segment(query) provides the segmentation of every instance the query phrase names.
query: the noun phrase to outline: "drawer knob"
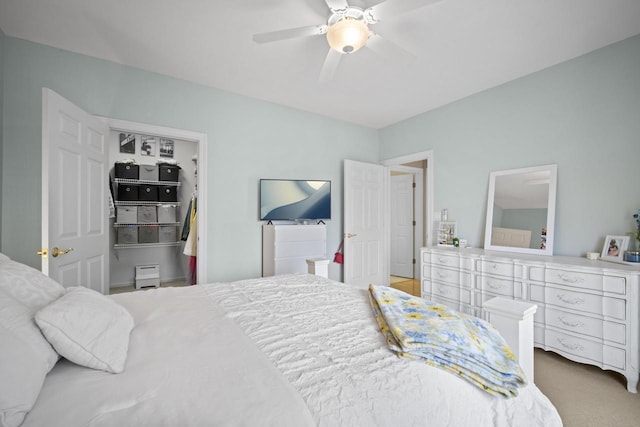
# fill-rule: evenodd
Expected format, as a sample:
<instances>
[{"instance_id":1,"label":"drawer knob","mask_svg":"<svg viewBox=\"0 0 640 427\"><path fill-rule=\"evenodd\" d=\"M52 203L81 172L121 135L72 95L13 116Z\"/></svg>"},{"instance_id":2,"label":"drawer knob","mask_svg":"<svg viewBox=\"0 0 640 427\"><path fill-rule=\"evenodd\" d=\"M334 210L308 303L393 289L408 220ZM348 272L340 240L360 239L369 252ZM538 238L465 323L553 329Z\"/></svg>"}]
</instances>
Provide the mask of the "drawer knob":
<instances>
[{"instance_id":1,"label":"drawer knob","mask_svg":"<svg viewBox=\"0 0 640 427\"><path fill-rule=\"evenodd\" d=\"M502 285L498 285L491 282L488 282L488 286L492 289L502 289L503 287Z\"/></svg>"},{"instance_id":2,"label":"drawer knob","mask_svg":"<svg viewBox=\"0 0 640 427\"><path fill-rule=\"evenodd\" d=\"M578 283L584 281L581 277L565 274L566 273L562 273L557 276L561 279L561 280L567 283L571 283L573 284Z\"/></svg>"},{"instance_id":3,"label":"drawer knob","mask_svg":"<svg viewBox=\"0 0 640 427\"><path fill-rule=\"evenodd\" d=\"M567 326L575 328L582 328L584 325L584 323L579 321L572 322L568 320L563 316L559 316L558 319L561 323Z\"/></svg>"},{"instance_id":4,"label":"drawer knob","mask_svg":"<svg viewBox=\"0 0 640 427\"><path fill-rule=\"evenodd\" d=\"M438 292L441 294L447 295L449 292L448 290L442 287L438 287Z\"/></svg>"},{"instance_id":5,"label":"drawer knob","mask_svg":"<svg viewBox=\"0 0 640 427\"><path fill-rule=\"evenodd\" d=\"M584 347L580 344L579 343L575 343L571 344L572 343L567 343L564 339L558 338L557 337L557 341L564 347L570 350L583 352L584 351Z\"/></svg>"},{"instance_id":6,"label":"drawer knob","mask_svg":"<svg viewBox=\"0 0 640 427\"><path fill-rule=\"evenodd\" d=\"M582 304L585 302L583 298L579 297L571 298L568 297L563 294L556 294L556 297L561 301L568 304L574 305L578 304Z\"/></svg>"}]
</instances>

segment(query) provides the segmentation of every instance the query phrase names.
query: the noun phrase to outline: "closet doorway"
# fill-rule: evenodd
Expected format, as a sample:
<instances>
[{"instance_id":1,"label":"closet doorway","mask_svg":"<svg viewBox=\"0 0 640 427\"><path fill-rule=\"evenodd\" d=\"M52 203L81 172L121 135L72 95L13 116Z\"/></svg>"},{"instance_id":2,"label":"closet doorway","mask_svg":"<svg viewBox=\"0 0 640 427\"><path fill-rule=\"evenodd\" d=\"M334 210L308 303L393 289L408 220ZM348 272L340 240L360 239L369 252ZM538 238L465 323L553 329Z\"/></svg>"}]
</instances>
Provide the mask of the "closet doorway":
<instances>
[{"instance_id":1,"label":"closet doorway","mask_svg":"<svg viewBox=\"0 0 640 427\"><path fill-rule=\"evenodd\" d=\"M180 285L206 282L207 278L206 262L199 262L195 260L206 260L206 172L206 135L188 131L133 122L107 119L110 129L109 141L111 166L117 161L132 159L141 165L153 165L166 159L172 160L180 166L177 193L176 221L178 225L172 229L177 232L177 244L165 243L129 247L116 245L117 240L115 230L112 234L110 247L111 269L110 282L112 290L129 289L135 282L136 265L159 265L159 281L164 284ZM190 212L197 210L197 224L194 228L197 232L196 249L197 257L193 258L185 254L184 247L190 242L184 242L188 230L183 224L189 224ZM134 153L122 153L120 147L121 135L131 135L135 141ZM173 203L167 202L169 206Z\"/></svg>"},{"instance_id":2,"label":"closet doorway","mask_svg":"<svg viewBox=\"0 0 640 427\"><path fill-rule=\"evenodd\" d=\"M420 260L418 259L421 247L428 245L430 240L428 207L432 205L432 193L429 189L431 171L428 167L431 159L431 152L424 152L382 162L389 169L389 211L390 225L389 246L390 276L389 280L390 286L420 297Z\"/></svg>"}]
</instances>

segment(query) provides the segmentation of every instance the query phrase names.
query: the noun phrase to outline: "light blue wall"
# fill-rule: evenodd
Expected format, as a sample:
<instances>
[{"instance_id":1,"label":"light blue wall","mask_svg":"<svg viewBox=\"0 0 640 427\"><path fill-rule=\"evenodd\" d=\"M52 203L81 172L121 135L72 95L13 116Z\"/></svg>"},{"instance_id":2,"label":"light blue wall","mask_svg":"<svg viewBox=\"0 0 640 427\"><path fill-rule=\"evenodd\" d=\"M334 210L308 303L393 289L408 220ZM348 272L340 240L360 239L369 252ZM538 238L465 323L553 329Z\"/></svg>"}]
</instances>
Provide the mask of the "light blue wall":
<instances>
[{"instance_id":1,"label":"light blue wall","mask_svg":"<svg viewBox=\"0 0 640 427\"><path fill-rule=\"evenodd\" d=\"M209 281L255 277L261 275L261 224L258 220L258 179L266 178L330 179L333 183L333 219L328 226L328 252L337 247L342 233L342 162L344 158L376 163L378 159L378 133L373 130L159 75L5 36L4 42L5 84L4 135L2 249L14 259L39 267L40 260L35 254L40 242L41 176L41 87L49 87L92 114L201 132L208 134L208 227L208 260L199 260L209 264ZM339 279L340 270L332 264L331 277Z\"/></svg>"},{"instance_id":2,"label":"light blue wall","mask_svg":"<svg viewBox=\"0 0 640 427\"><path fill-rule=\"evenodd\" d=\"M600 251L605 234L623 234L635 228L631 215L640 205L638 182L640 148L640 35L622 42L377 131L294 110L186 82L0 35L0 57L3 63L2 88L2 180L0 248L14 258L37 267L40 263L35 253L40 241L41 87L49 87L93 114L203 132L209 136L209 245L209 280L226 280L260 275L260 224L257 220L257 181L263 177L332 179L334 220L329 224L329 254L337 246L342 230L342 160L346 158L371 162L426 150L434 151L435 210L448 207L450 218L459 221L459 234L474 246L483 246L488 177L490 171L553 163L559 164L557 205L555 254L580 255L587 251ZM331 276L339 279L339 270L332 264Z\"/></svg>"},{"instance_id":3,"label":"light blue wall","mask_svg":"<svg viewBox=\"0 0 640 427\"><path fill-rule=\"evenodd\" d=\"M2 198L3 190L3 170L2 166L3 162L3 140L4 129L3 122L4 116L3 112L4 100L4 52L5 36L1 29L0 32L0 253L2 250L2 214L3 196Z\"/></svg>"},{"instance_id":4,"label":"light blue wall","mask_svg":"<svg viewBox=\"0 0 640 427\"><path fill-rule=\"evenodd\" d=\"M426 150L434 150L435 211L448 207L450 220L458 220L459 234L475 247L483 246L489 175L490 171L556 163L558 168L555 254L579 256L588 251L600 252L606 234L626 234L634 229L633 214L640 206L640 36L636 36L586 55L475 95L384 129L380 133L380 148L381 160Z\"/></svg>"}]
</instances>

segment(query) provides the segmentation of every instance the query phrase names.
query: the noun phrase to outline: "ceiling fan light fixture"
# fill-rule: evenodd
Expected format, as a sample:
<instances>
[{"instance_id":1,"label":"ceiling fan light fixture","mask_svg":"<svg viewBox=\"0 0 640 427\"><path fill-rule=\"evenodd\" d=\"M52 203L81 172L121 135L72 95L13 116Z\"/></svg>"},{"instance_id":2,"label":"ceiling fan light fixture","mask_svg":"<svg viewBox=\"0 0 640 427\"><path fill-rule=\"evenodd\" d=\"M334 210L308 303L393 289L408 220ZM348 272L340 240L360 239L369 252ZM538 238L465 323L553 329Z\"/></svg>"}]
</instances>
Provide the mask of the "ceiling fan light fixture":
<instances>
[{"instance_id":1,"label":"ceiling fan light fixture","mask_svg":"<svg viewBox=\"0 0 640 427\"><path fill-rule=\"evenodd\" d=\"M349 54L355 52L365 45L370 35L367 23L361 19L356 19L348 17L344 17L328 27L327 32L327 39L330 46L334 50L344 54Z\"/></svg>"}]
</instances>

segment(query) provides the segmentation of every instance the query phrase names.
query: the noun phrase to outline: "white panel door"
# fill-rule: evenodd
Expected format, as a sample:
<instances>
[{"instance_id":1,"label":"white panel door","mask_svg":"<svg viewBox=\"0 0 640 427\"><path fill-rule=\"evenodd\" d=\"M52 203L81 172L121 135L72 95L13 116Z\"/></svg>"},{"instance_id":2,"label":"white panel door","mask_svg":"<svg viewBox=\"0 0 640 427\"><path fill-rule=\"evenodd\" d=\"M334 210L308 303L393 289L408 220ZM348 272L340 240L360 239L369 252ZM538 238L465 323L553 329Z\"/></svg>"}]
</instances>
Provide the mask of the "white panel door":
<instances>
[{"instance_id":1,"label":"white panel door","mask_svg":"<svg viewBox=\"0 0 640 427\"><path fill-rule=\"evenodd\" d=\"M385 220L385 199L387 195L385 189L385 178L388 173L385 167L378 165L345 160L344 170L344 283L365 287L371 284L383 285L388 283L388 260L386 252L388 227Z\"/></svg>"},{"instance_id":2,"label":"white panel door","mask_svg":"<svg viewBox=\"0 0 640 427\"><path fill-rule=\"evenodd\" d=\"M109 293L108 245L109 240L108 225L108 152L106 144L108 126L99 119L87 113L49 89L43 89L42 210L42 248L48 250L48 256L42 256L42 271L64 286L85 286L102 293ZM56 248L63 252L56 255Z\"/></svg>"},{"instance_id":3,"label":"white panel door","mask_svg":"<svg viewBox=\"0 0 640 427\"><path fill-rule=\"evenodd\" d=\"M404 174L400 175L391 175L390 181L390 274L396 276L413 278L413 263L414 255L413 251L414 235L414 204L413 189L414 178L412 174Z\"/></svg>"}]
</instances>

